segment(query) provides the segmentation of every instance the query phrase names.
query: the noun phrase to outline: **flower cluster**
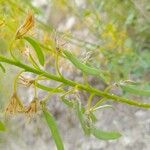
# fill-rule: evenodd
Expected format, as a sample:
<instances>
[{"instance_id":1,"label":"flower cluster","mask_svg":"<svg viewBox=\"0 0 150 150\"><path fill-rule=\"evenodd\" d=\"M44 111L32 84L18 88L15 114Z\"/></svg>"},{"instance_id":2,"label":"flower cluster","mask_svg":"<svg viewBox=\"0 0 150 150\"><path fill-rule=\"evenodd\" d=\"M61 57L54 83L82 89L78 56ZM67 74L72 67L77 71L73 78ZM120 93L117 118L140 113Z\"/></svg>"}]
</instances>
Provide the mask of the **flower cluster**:
<instances>
[{"instance_id":1,"label":"flower cluster","mask_svg":"<svg viewBox=\"0 0 150 150\"><path fill-rule=\"evenodd\" d=\"M24 106L22 102L17 95L16 92L14 92L10 99L8 104L5 109L5 114L14 114L12 115L19 113L23 113L29 116L30 117L32 115L37 113L39 109L40 104L38 99L37 98L33 98L33 99L28 106Z\"/></svg>"}]
</instances>

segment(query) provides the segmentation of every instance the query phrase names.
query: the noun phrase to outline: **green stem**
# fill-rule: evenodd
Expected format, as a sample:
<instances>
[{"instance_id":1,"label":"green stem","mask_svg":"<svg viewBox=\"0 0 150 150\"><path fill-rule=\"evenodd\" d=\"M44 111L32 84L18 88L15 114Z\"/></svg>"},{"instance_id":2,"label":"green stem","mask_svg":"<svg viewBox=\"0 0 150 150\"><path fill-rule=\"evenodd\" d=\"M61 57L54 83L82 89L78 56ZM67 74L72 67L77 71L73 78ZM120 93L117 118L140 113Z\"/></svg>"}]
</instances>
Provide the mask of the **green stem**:
<instances>
[{"instance_id":1,"label":"green stem","mask_svg":"<svg viewBox=\"0 0 150 150\"><path fill-rule=\"evenodd\" d=\"M40 68L30 53L29 56L29 60L34 67L38 69Z\"/></svg>"},{"instance_id":2,"label":"green stem","mask_svg":"<svg viewBox=\"0 0 150 150\"><path fill-rule=\"evenodd\" d=\"M55 64L58 75L62 78L63 78L63 77L59 69L59 54L56 54L55 59L56 63L55 61L56 64Z\"/></svg>"},{"instance_id":3,"label":"green stem","mask_svg":"<svg viewBox=\"0 0 150 150\"><path fill-rule=\"evenodd\" d=\"M91 109L92 110L93 110L100 106L103 102L107 100L105 97L99 100L98 101Z\"/></svg>"},{"instance_id":4,"label":"green stem","mask_svg":"<svg viewBox=\"0 0 150 150\"><path fill-rule=\"evenodd\" d=\"M58 89L50 87L48 87L44 85L37 83L36 82L36 87L37 87L45 91L56 93L60 93L65 91L62 89Z\"/></svg>"},{"instance_id":5,"label":"green stem","mask_svg":"<svg viewBox=\"0 0 150 150\"><path fill-rule=\"evenodd\" d=\"M87 112L89 113L91 106L92 99L94 95L93 93L89 96L87 104Z\"/></svg>"},{"instance_id":6,"label":"green stem","mask_svg":"<svg viewBox=\"0 0 150 150\"><path fill-rule=\"evenodd\" d=\"M132 100L128 100L130 99L125 98L109 93L105 92L89 86L84 85L80 83L74 82L76 81L68 80L69 79L59 77L55 75L39 69L38 70L22 63L18 61L17 62L11 59L9 59L5 57L0 55L0 62L4 62L18 67L23 69L28 72L34 73L38 75L41 75L49 79L55 80L56 81L61 82L65 84L70 86L75 87L76 87L77 85L78 89L84 90L90 93L94 93L96 95L106 97L107 99L111 99L111 100L132 105L145 108L150 108L150 103L142 103Z\"/></svg>"},{"instance_id":7,"label":"green stem","mask_svg":"<svg viewBox=\"0 0 150 150\"><path fill-rule=\"evenodd\" d=\"M16 75L16 76L14 80L14 92L18 91L17 90L17 81L19 77L24 71L24 70L20 72Z\"/></svg>"}]
</instances>

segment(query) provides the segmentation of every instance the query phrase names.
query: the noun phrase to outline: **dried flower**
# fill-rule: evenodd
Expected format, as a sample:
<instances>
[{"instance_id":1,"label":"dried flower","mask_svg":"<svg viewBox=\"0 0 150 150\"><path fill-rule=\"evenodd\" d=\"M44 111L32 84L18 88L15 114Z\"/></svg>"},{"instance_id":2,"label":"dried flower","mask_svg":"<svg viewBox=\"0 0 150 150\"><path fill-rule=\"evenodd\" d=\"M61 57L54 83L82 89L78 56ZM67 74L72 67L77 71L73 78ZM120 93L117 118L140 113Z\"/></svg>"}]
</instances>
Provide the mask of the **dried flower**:
<instances>
[{"instance_id":1,"label":"dried flower","mask_svg":"<svg viewBox=\"0 0 150 150\"><path fill-rule=\"evenodd\" d=\"M24 110L24 108L22 103L18 97L16 93L14 93L10 99L9 104L7 106L5 110L5 113L14 114L19 112L23 112Z\"/></svg>"},{"instance_id":2,"label":"dried flower","mask_svg":"<svg viewBox=\"0 0 150 150\"><path fill-rule=\"evenodd\" d=\"M25 109L25 113L29 115L30 117L32 114L36 114L38 110L39 104L39 102L37 98L34 98L31 102L29 106Z\"/></svg>"},{"instance_id":3,"label":"dried flower","mask_svg":"<svg viewBox=\"0 0 150 150\"><path fill-rule=\"evenodd\" d=\"M31 86L34 82L34 79L23 77L25 76L20 75L19 77L20 81L19 83L25 85L27 87Z\"/></svg>"},{"instance_id":4,"label":"dried flower","mask_svg":"<svg viewBox=\"0 0 150 150\"><path fill-rule=\"evenodd\" d=\"M16 39L19 39L31 29L34 25L34 17L32 13L30 12L29 12L24 22L19 28L17 31L16 35Z\"/></svg>"}]
</instances>

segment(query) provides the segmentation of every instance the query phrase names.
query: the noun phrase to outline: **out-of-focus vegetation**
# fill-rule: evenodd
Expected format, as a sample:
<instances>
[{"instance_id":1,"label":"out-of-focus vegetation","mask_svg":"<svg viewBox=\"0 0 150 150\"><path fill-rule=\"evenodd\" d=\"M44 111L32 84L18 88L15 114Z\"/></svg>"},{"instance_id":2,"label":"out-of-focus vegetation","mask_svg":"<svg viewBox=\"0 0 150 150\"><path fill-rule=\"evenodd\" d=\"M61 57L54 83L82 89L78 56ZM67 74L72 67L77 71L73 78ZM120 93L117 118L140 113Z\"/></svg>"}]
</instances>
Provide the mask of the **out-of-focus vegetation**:
<instances>
[{"instance_id":1,"label":"out-of-focus vegetation","mask_svg":"<svg viewBox=\"0 0 150 150\"><path fill-rule=\"evenodd\" d=\"M14 64L27 71L35 74L39 77L30 82L36 87L52 93L60 93L62 101L69 107L74 108L78 117L85 134L92 134L97 138L105 140L119 138L121 135L117 132L107 132L99 130L92 125L96 119L93 113L95 110L103 108L102 102L108 99L113 99L116 101L142 107L149 108L149 104L138 103L136 101L115 97L108 91L116 85L119 90L120 88L128 93L142 96L150 96L150 40L150 32L149 34L150 26L150 6L148 0L82 0L55 0L47 1L46 5L42 6L35 5L36 1L24 0L0 0L0 54L9 58L11 57L12 63L5 59L0 58L0 96L1 100L0 104L2 108L6 102L5 100L9 93L6 89L11 92L10 86L12 82L11 76L15 74L13 69L1 62L5 62L10 64ZM45 107L44 99L41 104L48 123L58 148L63 149L57 128L55 128L55 121ZM20 37L15 36L17 32L29 13L33 13L35 18L34 27ZM65 98L66 95L71 94L81 89L84 90L90 94L86 105L81 104L78 99L77 101L73 102ZM56 88L45 87L38 83L41 76L61 82L64 84ZM102 92L90 87L95 85L94 80L96 80L97 84L102 84ZM76 76L83 77L82 84L74 82L74 80L68 80L65 78L76 79ZM98 101L94 105L91 101L94 96L95 95L104 97ZM58 75L52 76L44 71L52 71L49 67L54 69ZM17 63L17 60L24 64L30 65L32 69ZM67 59L72 63L72 65L68 64ZM66 93L64 87L67 87L67 93ZM32 113L37 110L29 111L28 112ZM91 82L89 75L93 79ZM56 130L57 135L53 134ZM70 90L69 86L74 88ZM49 120L53 121L51 125ZM111 106L105 105L106 108ZM28 22L26 27L29 27ZM8 74L10 71L12 75Z\"/></svg>"},{"instance_id":2,"label":"out-of-focus vegetation","mask_svg":"<svg viewBox=\"0 0 150 150\"><path fill-rule=\"evenodd\" d=\"M108 69L111 73L111 77L113 81L119 81L120 79L139 78L146 82L149 81L149 76L148 78L150 64L149 59L150 55L149 50L149 13L149 9L148 1L144 1L140 2L132 0L124 1L119 0L105 1L94 1L88 0L84 2L68 1L53 1L48 3L49 5L44 7L50 7L50 13L48 16L45 11L33 6L29 0L21 1L14 1L6 0L8 1L1 0L1 13L0 17L1 21L0 23L1 27L1 52L6 52L10 44L12 37L16 31L19 25L23 20L27 12L30 10L34 11L35 15L37 19L36 24L34 31L32 31L32 35L36 34L36 36L40 38L41 42L46 45L51 47L54 39L49 39L52 37L51 35L54 30L60 31L61 35L63 35L64 40L74 44L74 51L83 53L83 57L87 56L86 61L91 64L97 67L103 67L104 69ZM67 28L67 24L65 27L65 21L68 22L69 18L73 25L68 29ZM23 48L19 42L18 48L20 51L24 51L24 46ZM47 19L48 18L48 23L45 25L40 22ZM87 51L89 55L88 56L83 52ZM83 31L83 34L77 34ZM45 17L46 19L41 19ZM38 30L41 32L36 32Z\"/></svg>"}]
</instances>

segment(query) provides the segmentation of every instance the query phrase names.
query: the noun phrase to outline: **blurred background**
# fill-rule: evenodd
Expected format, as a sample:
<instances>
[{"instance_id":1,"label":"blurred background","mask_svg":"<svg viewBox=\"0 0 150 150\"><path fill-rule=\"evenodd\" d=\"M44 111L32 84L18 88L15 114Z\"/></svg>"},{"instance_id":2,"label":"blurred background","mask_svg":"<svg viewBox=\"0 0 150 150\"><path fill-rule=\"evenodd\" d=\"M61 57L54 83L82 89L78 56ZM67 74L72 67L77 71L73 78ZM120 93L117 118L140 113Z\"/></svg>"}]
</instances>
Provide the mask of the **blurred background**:
<instances>
[{"instance_id":1,"label":"blurred background","mask_svg":"<svg viewBox=\"0 0 150 150\"><path fill-rule=\"evenodd\" d=\"M93 66L109 71L111 75L111 84L124 80L131 80L143 83L143 88L150 89L150 4L149 0L0 0L0 55L9 56L9 46L12 38L30 10L34 13L36 20L35 25L30 34L38 39L49 48L57 47L61 46L72 51L79 58L84 62ZM108 103L114 106L115 110L107 109L101 111L97 111L96 115L98 119L97 126L103 129L108 130L116 129L120 131L123 135L120 139L112 141L103 141L90 137L86 137L83 133L74 112L61 103L58 95L53 95L48 103L48 108L56 118L60 133L62 135L66 150L150 150L150 110L126 105L113 102ZM25 116L21 116L11 117L6 120L7 132L0 132L0 150L52 150L56 149L48 129L39 113L35 118L29 121ZM4 121L3 110L4 106L8 103L9 99L12 94L12 84L18 68L5 64L6 74L0 70L0 119ZM82 81L82 73L63 59L60 59L60 70L68 78L78 81ZM29 102L33 99L33 87L27 88L19 85L18 94L25 104ZM112 88L113 93L144 102L150 102L150 97L146 96L140 96L123 92L117 88ZM24 53L26 46L22 43L15 44L14 53L20 58L24 58ZM100 89L104 89L106 85L97 79L89 76L88 80L91 85ZM46 51L49 62L53 64L54 58ZM38 90L38 95L41 99L46 94L42 90ZM83 102L87 100L88 94L82 93L81 95ZM47 84L53 86L57 84L50 80ZM29 74L25 74L31 78L35 75ZM48 68L53 72L54 68Z\"/></svg>"}]
</instances>

